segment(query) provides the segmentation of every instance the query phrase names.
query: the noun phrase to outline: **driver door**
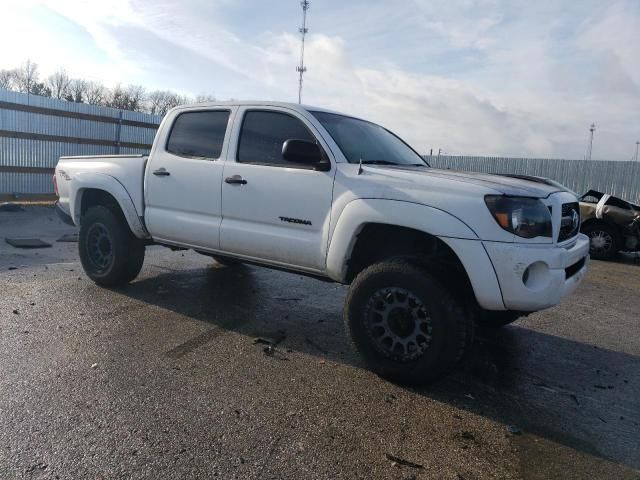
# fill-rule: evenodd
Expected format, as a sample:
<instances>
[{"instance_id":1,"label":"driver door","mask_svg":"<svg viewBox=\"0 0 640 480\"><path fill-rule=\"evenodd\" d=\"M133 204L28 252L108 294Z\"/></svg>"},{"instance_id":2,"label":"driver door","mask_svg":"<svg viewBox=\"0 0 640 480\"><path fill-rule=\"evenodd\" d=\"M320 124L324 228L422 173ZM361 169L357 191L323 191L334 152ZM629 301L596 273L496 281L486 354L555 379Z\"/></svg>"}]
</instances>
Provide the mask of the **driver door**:
<instances>
[{"instance_id":1,"label":"driver door","mask_svg":"<svg viewBox=\"0 0 640 480\"><path fill-rule=\"evenodd\" d=\"M242 107L238 112L240 128L234 129L227 161L224 167L222 189L222 219L220 245L223 251L276 264L320 272L324 270L332 196L333 183L336 170L333 162L329 171L316 171L312 167L287 162L282 156L282 144L289 139L316 141L326 153L328 148L319 141L313 126L293 110L275 107L263 108Z\"/></svg>"}]
</instances>

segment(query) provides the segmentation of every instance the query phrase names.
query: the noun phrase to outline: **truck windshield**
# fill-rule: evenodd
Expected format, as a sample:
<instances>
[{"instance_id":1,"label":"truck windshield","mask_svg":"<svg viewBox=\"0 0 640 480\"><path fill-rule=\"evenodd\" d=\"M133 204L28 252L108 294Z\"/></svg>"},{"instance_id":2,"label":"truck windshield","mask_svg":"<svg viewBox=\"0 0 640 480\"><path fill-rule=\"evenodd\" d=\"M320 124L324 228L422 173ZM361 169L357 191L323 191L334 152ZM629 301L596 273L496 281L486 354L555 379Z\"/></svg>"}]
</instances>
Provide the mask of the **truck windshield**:
<instances>
[{"instance_id":1,"label":"truck windshield","mask_svg":"<svg viewBox=\"0 0 640 480\"><path fill-rule=\"evenodd\" d=\"M414 150L398 137L386 129L373 123L351 117L326 112L313 111L309 112L318 120L329 133L339 147L349 163L359 163L362 159L362 163L374 164L427 166L426 162Z\"/></svg>"}]
</instances>

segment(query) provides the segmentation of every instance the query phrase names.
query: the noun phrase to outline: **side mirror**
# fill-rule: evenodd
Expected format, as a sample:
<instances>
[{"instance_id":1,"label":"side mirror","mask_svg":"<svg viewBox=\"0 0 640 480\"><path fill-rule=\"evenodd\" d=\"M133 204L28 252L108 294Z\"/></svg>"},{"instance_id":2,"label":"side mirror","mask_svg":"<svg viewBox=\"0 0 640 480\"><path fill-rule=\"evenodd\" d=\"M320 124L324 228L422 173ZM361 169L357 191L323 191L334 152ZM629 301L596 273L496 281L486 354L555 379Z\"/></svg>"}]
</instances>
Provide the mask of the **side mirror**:
<instances>
[{"instance_id":1,"label":"side mirror","mask_svg":"<svg viewBox=\"0 0 640 480\"><path fill-rule=\"evenodd\" d=\"M315 143L307 140L289 139L283 143L282 150L282 157L289 162L313 166L318 170L326 171L330 169L330 164L323 160L322 153L319 146Z\"/></svg>"}]
</instances>

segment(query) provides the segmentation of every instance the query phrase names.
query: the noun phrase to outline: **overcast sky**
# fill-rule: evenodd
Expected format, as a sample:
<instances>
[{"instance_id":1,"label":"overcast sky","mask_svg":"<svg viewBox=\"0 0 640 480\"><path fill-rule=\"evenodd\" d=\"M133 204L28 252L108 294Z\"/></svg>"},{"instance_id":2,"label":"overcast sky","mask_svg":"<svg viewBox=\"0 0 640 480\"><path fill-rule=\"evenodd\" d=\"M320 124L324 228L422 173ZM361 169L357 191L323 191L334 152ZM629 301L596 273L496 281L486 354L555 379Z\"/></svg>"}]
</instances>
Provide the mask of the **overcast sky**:
<instances>
[{"instance_id":1,"label":"overcast sky","mask_svg":"<svg viewBox=\"0 0 640 480\"><path fill-rule=\"evenodd\" d=\"M336 109L374 120L399 133L421 152L441 148L449 154L464 154L584 158L590 123L597 124L593 158L630 160L640 137L640 0L441 0L374 1L370 0L311 0L306 61L308 67L303 94L304 103ZM149 89L169 89L188 94L211 93L220 99L266 99L296 102L300 9L298 0L3 0L0 34L0 68L13 67L31 57L46 75L62 65L73 75L113 85L118 82L140 84Z\"/></svg>"}]
</instances>

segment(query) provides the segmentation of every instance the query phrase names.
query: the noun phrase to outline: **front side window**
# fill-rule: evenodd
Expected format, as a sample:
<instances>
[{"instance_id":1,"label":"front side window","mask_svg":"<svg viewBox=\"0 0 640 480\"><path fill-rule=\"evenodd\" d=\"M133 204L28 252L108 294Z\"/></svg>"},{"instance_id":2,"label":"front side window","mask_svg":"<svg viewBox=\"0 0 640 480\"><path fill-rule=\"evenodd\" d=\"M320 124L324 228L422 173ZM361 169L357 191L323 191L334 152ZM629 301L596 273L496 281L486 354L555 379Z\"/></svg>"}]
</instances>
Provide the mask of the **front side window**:
<instances>
[{"instance_id":1,"label":"front side window","mask_svg":"<svg viewBox=\"0 0 640 480\"><path fill-rule=\"evenodd\" d=\"M309 113L314 115L332 137L350 163L361 163L400 165L412 165L427 166L423 159L410 147L402 140L394 134L382 127L370 122L342 115L324 112L313 111Z\"/></svg>"},{"instance_id":2,"label":"front side window","mask_svg":"<svg viewBox=\"0 0 640 480\"><path fill-rule=\"evenodd\" d=\"M285 113L266 111L248 111L245 115L240 135L237 158L237 162L273 165L292 166L291 162L286 161L282 156L283 143L290 138L315 142L315 138L301 121Z\"/></svg>"},{"instance_id":3,"label":"front side window","mask_svg":"<svg viewBox=\"0 0 640 480\"><path fill-rule=\"evenodd\" d=\"M175 120L168 139L166 150L178 156L212 159L218 159L221 153L230 113L229 111L196 111L179 114Z\"/></svg>"}]
</instances>

